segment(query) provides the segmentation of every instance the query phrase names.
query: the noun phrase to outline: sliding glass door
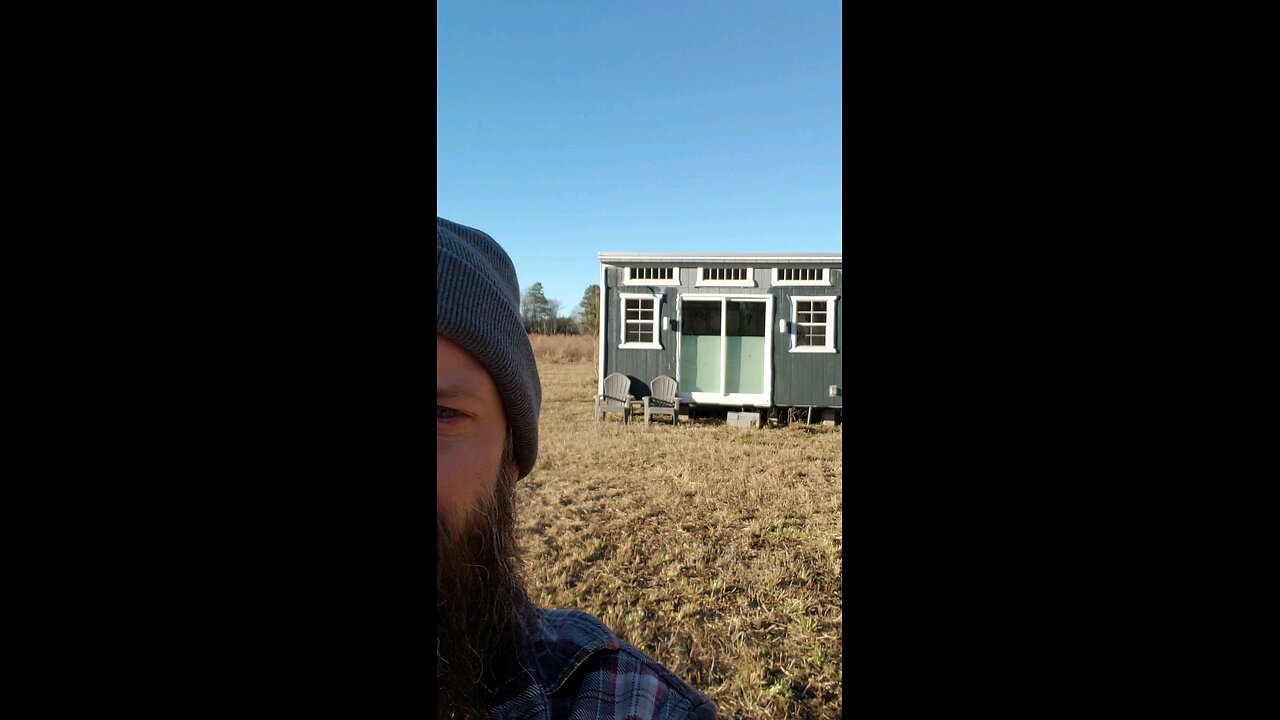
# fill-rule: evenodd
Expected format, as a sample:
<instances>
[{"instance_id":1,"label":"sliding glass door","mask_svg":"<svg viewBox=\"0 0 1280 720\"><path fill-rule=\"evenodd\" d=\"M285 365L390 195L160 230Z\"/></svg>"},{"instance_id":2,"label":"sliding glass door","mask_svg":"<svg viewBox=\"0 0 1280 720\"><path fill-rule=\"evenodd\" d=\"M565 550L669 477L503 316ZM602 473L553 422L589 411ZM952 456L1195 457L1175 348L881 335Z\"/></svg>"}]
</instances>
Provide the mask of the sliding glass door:
<instances>
[{"instance_id":1,"label":"sliding glass door","mask_svg":"<svg viewBox=\"0 0 1280 720\"><path fill-rule=\"evenodd\" d=\"M772 343L768 329L772 312L772 297L766 296L685 295L680 298L679 323L679 388L685 399L712 404L735 405L768 405L771 396L770 377Z\"/></svg>"}]
</instances>

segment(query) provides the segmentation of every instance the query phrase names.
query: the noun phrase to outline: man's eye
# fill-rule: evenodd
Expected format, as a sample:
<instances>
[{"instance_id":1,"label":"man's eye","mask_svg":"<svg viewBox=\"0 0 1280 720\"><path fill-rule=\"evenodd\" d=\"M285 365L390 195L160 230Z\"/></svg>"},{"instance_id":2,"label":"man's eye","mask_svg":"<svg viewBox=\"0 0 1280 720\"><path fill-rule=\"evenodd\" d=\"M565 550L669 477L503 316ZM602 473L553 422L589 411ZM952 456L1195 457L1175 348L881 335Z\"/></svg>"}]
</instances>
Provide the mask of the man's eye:
<instances>
[{"instance_id":1,"label":"man's eye","mask_svg":"<svg viewBox=\"0 0 1280 720\"><path fill-rule=\"evenodd\" d=\"M437 419L451 419L458 416L458 411L451 408L444 407L437 405Z\"/></svg>"}]
</instances>

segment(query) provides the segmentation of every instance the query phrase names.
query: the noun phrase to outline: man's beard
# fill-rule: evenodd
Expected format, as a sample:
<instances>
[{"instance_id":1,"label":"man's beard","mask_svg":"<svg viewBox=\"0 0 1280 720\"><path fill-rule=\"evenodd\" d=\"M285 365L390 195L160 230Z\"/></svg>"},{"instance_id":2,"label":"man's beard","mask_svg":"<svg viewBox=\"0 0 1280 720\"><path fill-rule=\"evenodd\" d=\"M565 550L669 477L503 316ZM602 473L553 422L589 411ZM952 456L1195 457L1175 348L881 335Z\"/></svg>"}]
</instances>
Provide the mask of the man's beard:
<instances>
[{"instance_id":1,"label":"man's beard","mask_svg":"<svg viewBox=\"0 0 1280 720\"><path fill-rule=\"evenodd\" d=\"M437 510L437 717L480 718L487 714L487 692L497 687L496 668L515 659L516 648L525 636L524 625L531 610L519 573L520 566L514 531L513 491L516 478L511 472L511 442L508 434L493 498L484 498L458 523L461 527L450 527Z\"/></svg>"}]
</instances>

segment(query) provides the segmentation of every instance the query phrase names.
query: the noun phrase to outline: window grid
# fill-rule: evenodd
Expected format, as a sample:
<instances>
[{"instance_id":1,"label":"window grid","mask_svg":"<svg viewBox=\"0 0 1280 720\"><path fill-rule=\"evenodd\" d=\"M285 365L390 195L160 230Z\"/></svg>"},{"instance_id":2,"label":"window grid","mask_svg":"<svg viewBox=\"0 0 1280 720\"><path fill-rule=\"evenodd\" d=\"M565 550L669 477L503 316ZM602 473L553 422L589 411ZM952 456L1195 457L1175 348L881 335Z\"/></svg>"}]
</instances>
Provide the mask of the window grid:
<instances>
[{"instance_id":1,"label":"window grid","mask_svg":"<svg viewBox=\"0 0 1280 720\"><path fill-rule=\"evenodd\" d=\"M827 301L796 301L796 347L825 347L828 328Z\"/></svg>"},{"instance_id":2,"label":"window grid","mask_svg":"<svg viewBox=\"0 0 1280 720\"><path fill-rule=\"evenodd\" d=\"M746 268L702 268L703 281L743 281L747 279Z\"/></svg>"},{"instance_id":3,"label":"window grid","mask_svg":"<svg viewBox=\"0 0 1280 720\"><path fill-rule=\"evenodd\" d=\"M655 300L651 298L626 298L625 303L625 343L649 343L654 341L655 335Z\"/></svg>"},{"instance_id":4,"label":"window grid","mask_svg":"<svg viewBox=\"0 0 1280 720\"><path fill-rule=\"evenodd\" d=\"M829 268L811 267L780 266L772 268L772 284L779 285L826 286L830 285Z\"/></svg>"},{"instance_id":5,"label":"window grid","mask_svg":"<svg viewBox=\"0 0 1280 720\"><path fill-rule=\"evenodd\" d=\"M816 268L789 268L781 268L780 280L789 281L815 281L820 280L820 270Z\"/></svg>"},{"instance_id":6,"label":"window grid","mask_svg":"<svg viewBox=\"0 0 1280 720\"><path fill-rule=\"evenodd\" d=\"M630 279L635 280L670 280L674 279L674 268L670 267L649 267L629 267Z\"/></svg>"}]
</instances>

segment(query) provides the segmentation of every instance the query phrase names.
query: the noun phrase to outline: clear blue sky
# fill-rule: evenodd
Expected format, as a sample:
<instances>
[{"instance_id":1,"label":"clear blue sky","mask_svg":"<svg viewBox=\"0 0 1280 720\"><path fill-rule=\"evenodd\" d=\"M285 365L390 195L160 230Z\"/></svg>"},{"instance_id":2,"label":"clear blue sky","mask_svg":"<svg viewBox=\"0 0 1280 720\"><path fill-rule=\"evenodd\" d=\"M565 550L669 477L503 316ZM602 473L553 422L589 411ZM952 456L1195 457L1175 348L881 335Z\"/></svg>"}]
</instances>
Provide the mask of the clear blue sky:
<instances>
[{"instance_id":1,"label":"clear blue sky","mask_svg":"<svg viewBox=\"0 0 1280 720\"><path fill-rule=\"evenodd\" d=\"M523 290L537 280L568 316L588 285L598 283L599 251L668 252L838 252L842 250L842 67L841 4L833 0L782 2L681 2L440 0L437 4L437 215L490 233L511 254Z\"/></svg>"}]
</instances>

